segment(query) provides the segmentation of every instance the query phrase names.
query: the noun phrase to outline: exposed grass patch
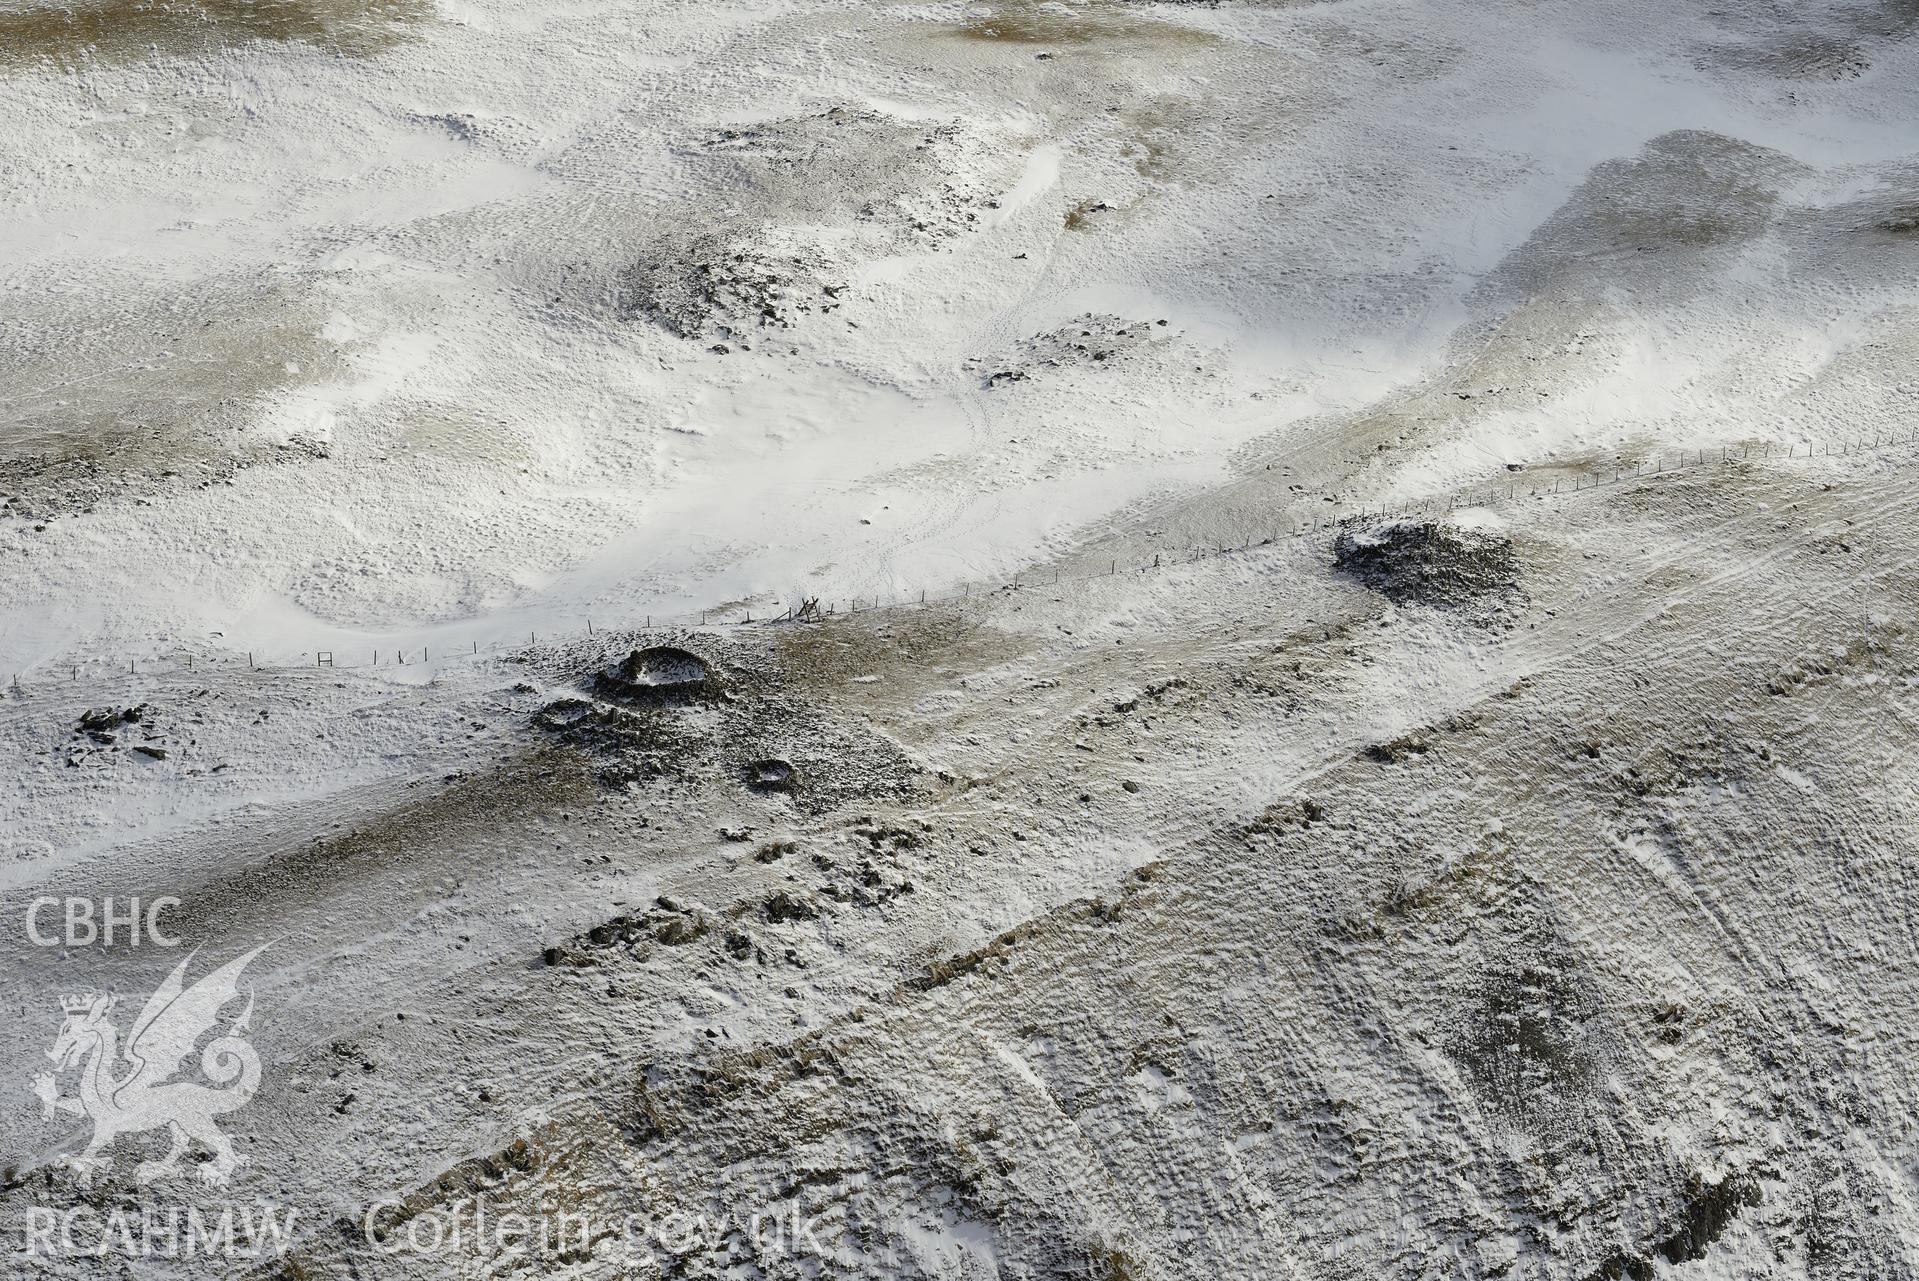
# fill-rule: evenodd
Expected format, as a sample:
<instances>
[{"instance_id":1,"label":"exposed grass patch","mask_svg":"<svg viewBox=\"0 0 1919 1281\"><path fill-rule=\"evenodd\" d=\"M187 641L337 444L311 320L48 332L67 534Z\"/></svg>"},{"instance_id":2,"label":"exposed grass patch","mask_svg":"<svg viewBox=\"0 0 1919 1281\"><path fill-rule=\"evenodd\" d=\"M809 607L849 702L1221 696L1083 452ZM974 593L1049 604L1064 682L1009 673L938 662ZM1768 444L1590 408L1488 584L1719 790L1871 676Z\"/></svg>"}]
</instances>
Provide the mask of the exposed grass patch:
<instances>
[{"instance_id":1,"label":"exposed grass patch","mask_svg":"<svg viewBox=\"0 0 1919 1281\"><path fill-rule=\"evenodd\" d=\"M203 55L252 41L297 42L330 49L348 56L369 56L410 38L409 28L431 16L431 5L423 0L102 0L96 3L36 7L22 11L0 11L0 66L46 58L65 63L89 57L126 60L152 53L173 57Z\"/></svg>"},{"instance_id":2,"label":"exposed grass patch","mask_svg":"<svg viewBox=\"0 0 1919 1281\"><path fill-rule=\"evenodd\" d=\"M1025 45L1123 46L1127 44L1181 45L1201 48L1222 43L1212 32L1114 11L1108 7L1085 6L1069 12L1051 5L1009 4L946 28L946 35L971 41Z\"/></svg>"}]
</instances>

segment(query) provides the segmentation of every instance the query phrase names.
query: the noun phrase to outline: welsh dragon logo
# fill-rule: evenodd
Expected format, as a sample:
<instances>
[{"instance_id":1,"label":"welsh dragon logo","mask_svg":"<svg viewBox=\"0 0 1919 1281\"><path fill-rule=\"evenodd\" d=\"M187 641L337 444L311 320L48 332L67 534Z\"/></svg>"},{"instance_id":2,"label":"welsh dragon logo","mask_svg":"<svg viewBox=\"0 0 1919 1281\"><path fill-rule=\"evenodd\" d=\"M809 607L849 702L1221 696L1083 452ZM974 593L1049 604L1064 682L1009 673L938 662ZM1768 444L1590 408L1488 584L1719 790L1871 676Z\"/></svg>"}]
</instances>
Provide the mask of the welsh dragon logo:
<instances>
[{"instance_id":1,"label":"welsh dragon logo","mask_svg":"<svg viewBox=\"0 0 1919 1281\"><path fill-rule=\"evenodd\" d=\"M132 1026L123 1051L112 1016L117 998L96 994L62 997L65 1021L49 1054L57 1071L38 1075L34 1087L48 1119L64 1112L89 1118L95 1129L83 1152L63 1157L85 1185L113 1159L106 1153L119 1136L166 1128L172 1145L164 1157L139 1163L135 1177L144 1184L174 1174L193 1141L212 1151L212 1159L200 1165L199 1176L207 1185L224 1185L243 1161L214 1120L245 1105L257 1091L261 1070L258 1055L247 1039L253 1004L251 994L235 1020L198 1051L199 1070L209 1084L178 1078L207 1034L216 1031L223 1010L241 995L237 982L248 964L265 948L263 944L186 987L183 982L192 955L181 962L149 998ZM61 1096L56 1075L78 1069L77 1095Z\"/></svg>"}]
</instances>

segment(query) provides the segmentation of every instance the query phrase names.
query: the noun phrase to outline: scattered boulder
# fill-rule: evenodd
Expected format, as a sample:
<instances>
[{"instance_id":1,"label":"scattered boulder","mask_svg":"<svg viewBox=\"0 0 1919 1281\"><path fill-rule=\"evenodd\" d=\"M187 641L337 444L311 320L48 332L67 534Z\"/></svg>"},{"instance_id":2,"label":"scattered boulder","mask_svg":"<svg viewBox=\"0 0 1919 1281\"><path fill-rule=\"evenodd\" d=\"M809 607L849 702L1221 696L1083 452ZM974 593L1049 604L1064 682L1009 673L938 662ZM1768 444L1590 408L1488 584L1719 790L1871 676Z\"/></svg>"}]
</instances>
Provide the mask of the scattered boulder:
<instances>
[{"instance_id":1,"label":"scattered boulder","mask_svg":"<svg viewBox=\"0 0 1919 1281\"><path fill-rule=\"evenodd\" d=\"M958 120L943 122L907 118L856 105L837 105L814 114L722 126L675 148L694 180L736 193L741 205L771 216L770 224L727 227L723 243L783 259L825 255L838 238L802 239L796 228L856 225L871 248L932 248L980 227L981 213L1012 178L990 131ZM822 291L831 297L841 286Z\"/></svg>"},{"instance_id":2,"label":"scattered boulder","mask_svg":"<svg viewBox=\"0 0 1919 1281\"><path fill-rule=\"evenodd\" d=\"M668 916L653 927L653 937L661 944L667 946L683 946L701 939L714 925L714 920L709 914L696 910Z\"/></svg>"},{"instance_id":3,"label":"scattered boulder","mask_svg":"<svg viewBox=\"0 0 1919 1281\"><path fill-rule=\"evenodd\" d=\"M1168 336L1158 332L1168 325L1165 319L1129 321L1113 314L1085 313L1062 327L1023 339L1014 350L990 359L990 371L984 373L983 386L990 388L1023 381L1042 371L1070 369L1111 369L1126 359L1165 343ZM966 367L981 373L982 362L972 361Z\"/></svg>"},{"instance_id":4,"label":"scattered boulder","mask_svg":"<svg viewBox=\"0 0 1919 1281\"><path fill-rule=\"evenodd\" d=\"M846 285L830 279L824 257L815 250L789 245L784 252L769 250L764 231L747 236L703 235L688 241L667 241L621 273L617 292L619 313L623 318L648 319L682 339L711 343L707 350L727 355L730 342L741 344L763 329L790 329L804 316L838 309L834 298Z\"/></svg>"},{"instance_id":5,"label":"scattered boulder","mask_svg":"<svg viewBox=\"0 0 1919 1281\"><path fill-rule=\"evenodd\" d=\"M1395 764L1413 756L1425 755L1430 749L1432 744L1424 735L1414 732L1399 737L1393 740L1368 746L1364 753L1368 759L1381 764Z\"/></svg>"},{"instance_id":6,"label":"scattered boulder","mask_svg":"<svg viewBox=\"0 0 1919 1281\"><path fill-rule=\"evenodd\" d=\"M654 944L671 947L685 946L703 938L721 924L719 918L699 905L684 905L667 896L660 896L649 910L624 913L591 928L565 942L543 949L542 960L549 966L586 967L597 963L595 954L616 947L640 957Z\"/></svg>"},{"instance_id":7,"label":"scattered boulder","mask_svg":"<svg viewBox=\"0 0 1919 1281\"><path fill-rule=\"evenodd\" d=\"M795 769L788 761L777 758L767 758L750 763L746 768L747 782L755 790L769 792L790 792L797 786L797 775Z\"/></svg>"},{"instance_id":8,"label":"scattered boulder","mask_svg":"<svg viewBox=\"0 0 1919 1281\"><path fill-rule=\"evenodd\" d=\"M89 709L81 715L72 736L77 739L86 739L102 747L114 747L128 727L142 724L151 715L147 704L139 704L124 709L111 707ZM154 756L157 749L135 748ZM145 736L152 741L160 736L150 733ZM166 753L159 751L156 759L164 759Z\"/></svg>"},{"instance_id":9,"label":"scattered boulder","mask_svg":"<svg viewBox=\"0 0 1919 1281\"><path fill-rule=\"evenodd\" d=\"M1091 199L1077 205L1065 215L1064 222L1065 229L1084 231L1089 225L1093 214L1113 212L1116 207L1103 200Z\"/></svg>"},{"instance_id":10,"label":"scattered boulder","mask_svg":"<svg viewBox=\"0 0 1919 1281\"><path fill-rule=\"evenodd\" d=\"M820 914L819 908L809 897L782 891L767 899L762 909L763 916L768 922L777 924L793 921L808 921L816 919Z\"/></svg>"}]
</instances>

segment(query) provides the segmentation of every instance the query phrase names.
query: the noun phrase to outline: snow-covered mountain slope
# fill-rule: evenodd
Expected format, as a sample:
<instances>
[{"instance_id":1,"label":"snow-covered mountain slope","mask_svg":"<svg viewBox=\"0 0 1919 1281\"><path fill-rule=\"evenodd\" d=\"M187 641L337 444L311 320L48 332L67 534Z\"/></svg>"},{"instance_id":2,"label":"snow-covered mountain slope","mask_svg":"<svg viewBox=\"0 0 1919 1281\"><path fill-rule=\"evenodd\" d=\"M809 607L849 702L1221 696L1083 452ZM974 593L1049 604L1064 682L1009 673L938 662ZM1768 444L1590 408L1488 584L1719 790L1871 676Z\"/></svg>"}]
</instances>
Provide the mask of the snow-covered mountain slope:
<instances>
[{"instance_id":1,"label":"snow-covered mountain slope","mask_svg":"<svg viewBox=\"0 0 1919 1281\"><path fill-rule=\"evenodd\" d=\"M0 971L16 1033L0 1040L0 1229L40 1275L84 1277L1683 1278L1910 1276L1915 1262L1913 896L1919 244L1919 11L1907 3L1028 3L900 5L111 0L66 9L0 0L0 682L0 754ZM125 1033L124 1081L152 1087L133 1019L184 958L195 975L264 947L218 1030L259 1073L217 1125L87 1075L84 1034ZM114 1212L270 1206L298 1221L265 1255L86 1247ZM31 905L165 897L180 946L38 945ZM721 604L754 625L642 625ZM891 604L770 622L766 615L857 596ZM42 1214L80 1216L79 1246L33 1234ZM502 1239L498 1215L559 1231ZM168 1169L168 1120L193 1132Z\"/></svg>"},{"instance_id":2,"label":"snow-covered mountain slope","mask_svg":"<svg viewBox=\"0 0 1919 1281\"><path fill-rule=\"evenodd\" d=\"M1329 4L682 7L675 5L190 4L39 8L15 1L0 17L4 240L4 663L9 672L158 639L280 655L484 639L758 599L913 592L1014 570L1134 502L1219 479L1238 446L1364 409L1443 429L1393 489L1431 492L1496 458L1532 462L1557 450L1813 435L1909 405L1912 51L1900 6Z\"/></svg>"}]
</instances>

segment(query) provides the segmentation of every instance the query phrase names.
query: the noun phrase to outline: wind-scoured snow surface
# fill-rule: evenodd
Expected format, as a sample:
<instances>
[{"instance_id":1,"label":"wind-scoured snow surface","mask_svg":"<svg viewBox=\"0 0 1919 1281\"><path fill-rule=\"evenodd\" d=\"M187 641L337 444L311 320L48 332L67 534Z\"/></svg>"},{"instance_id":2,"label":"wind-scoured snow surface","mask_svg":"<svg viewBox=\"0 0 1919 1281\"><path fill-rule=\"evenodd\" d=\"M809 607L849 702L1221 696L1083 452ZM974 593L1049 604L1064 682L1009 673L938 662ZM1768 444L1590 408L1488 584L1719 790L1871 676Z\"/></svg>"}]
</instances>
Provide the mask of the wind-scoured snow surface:
<instances>
[{"instance_id":1,"label":"wind-scoured snow surface","mask_svg":"<svg viewBox=\"0 0 1919 1281\"><path fill-rule=\"evenodd\" d=\"M13 0L0 15L4 196L6 592L0 651L9 673L114 642L209 639L277 655L496 632L674 612L730 599L913 592L1009 570L1141 495L1217 477L1232 447L1303 416L1361 406L1430 372L1473 326L1572 320L1562 343L1589 349L1546 394L1501 402L1492 431L1449 438L1418 477L1433 482L1484 457L1670 436L1706 445L1751 423L1804 432L1842 391L1879 413L1904 405L1901 376L1861 388L1881 343L1903 352L1907 278L1882 266L1912 235L1910 6L1320 4L747 7L361 4L335 0L32 7ZM1149 328L1106 360L1043 355L1087 314Z\"/></svg>"},{"instance_id":2,"label":"wind-scoured snow surface","mask_svg":"<svg viewBox=\"0 0 1919 1281\"><path fill-rule=\"evenodd\" d=\"M1891 3L1509 3L493 4L454 0L0 0L0 681L5 977L16 1032L0 1043L0 1225L13 1249L28 1210L273 1203L301 1216L284 1259L41 1256L46 1275L347 1277L1402 1278L1907 1277L1919 1269L1919 937L1914 937L1919 586L1919 5ZM249 950L259 1094L220 1121L242 1161L226 1186L135 1174L166 1133L123 1135L107 1169L74 1167L92 1125L35 1097L70 993L117 992L121 1032L184 952L30 945L21 908L37 896L169 896L199 974ZM584 1215L590 1241L423 1240L483 1193L493 1213ZM765 615L856 596L899 604L724 630L641 625L723 604ZM752 1219L799 1213L818 1239L756 1239Z\"/></svg>"}]
</instances>

